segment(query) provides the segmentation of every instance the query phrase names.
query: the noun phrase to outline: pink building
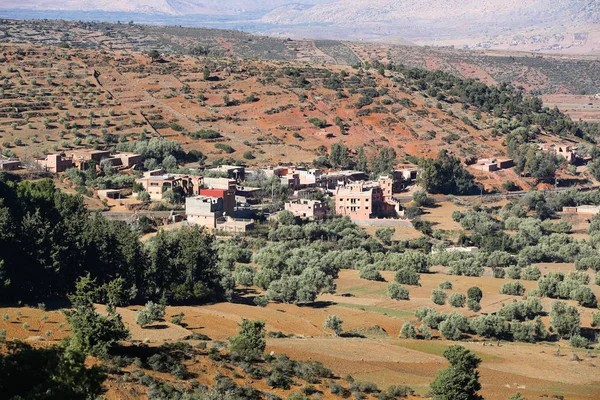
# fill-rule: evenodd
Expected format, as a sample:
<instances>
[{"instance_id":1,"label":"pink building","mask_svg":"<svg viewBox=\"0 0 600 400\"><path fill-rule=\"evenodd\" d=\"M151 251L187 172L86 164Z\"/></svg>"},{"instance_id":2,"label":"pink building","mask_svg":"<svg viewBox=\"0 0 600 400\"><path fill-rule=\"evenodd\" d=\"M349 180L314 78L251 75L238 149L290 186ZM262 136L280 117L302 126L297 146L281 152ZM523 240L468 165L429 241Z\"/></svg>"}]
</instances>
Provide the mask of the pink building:
<instances>
[{"instance_id":1,"label":"pink building","mask_svg":"<svg viewBox=\"0 0 600 400\"><path fill-rule=\"evenodd\" d=\"M336 213L343 216L348 216L353 220L367 220L373 218L387 217L396 218L403 215L401 209L400 203L393 198L393 178L380 178L379 182L374 182L366 183L362 182L338 187L336 190Z\"/></svg>"}]
</instances>

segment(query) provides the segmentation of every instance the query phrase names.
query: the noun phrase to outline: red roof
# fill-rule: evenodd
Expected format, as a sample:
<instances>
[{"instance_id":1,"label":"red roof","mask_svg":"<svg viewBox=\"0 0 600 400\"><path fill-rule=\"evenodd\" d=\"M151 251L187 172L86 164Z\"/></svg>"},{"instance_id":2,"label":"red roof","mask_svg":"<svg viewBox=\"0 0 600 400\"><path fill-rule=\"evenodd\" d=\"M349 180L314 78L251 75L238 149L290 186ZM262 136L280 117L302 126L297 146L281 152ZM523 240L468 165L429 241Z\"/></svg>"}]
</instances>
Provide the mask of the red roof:
<instances>
[{"instance_id":1,"label":"red roof","mask_svg":"<svg viewBox=\"0 0 600 400\"><path fill-rule=\"evenodd\" d=\"M227 190L223 189L200 189L199 191L199 195L206 196L217 197L224 198L227 192Z\"/></svg>"}]
</instances>

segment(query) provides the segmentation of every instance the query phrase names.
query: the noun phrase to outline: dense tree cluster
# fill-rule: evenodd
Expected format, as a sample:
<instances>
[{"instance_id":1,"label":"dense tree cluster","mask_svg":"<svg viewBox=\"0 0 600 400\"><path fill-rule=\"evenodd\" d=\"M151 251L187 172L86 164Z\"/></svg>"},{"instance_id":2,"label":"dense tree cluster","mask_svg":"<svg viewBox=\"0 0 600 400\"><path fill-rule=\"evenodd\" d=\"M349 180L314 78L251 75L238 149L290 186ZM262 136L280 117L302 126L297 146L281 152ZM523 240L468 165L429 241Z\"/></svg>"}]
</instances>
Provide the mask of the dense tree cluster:
<instances>
[{"instance_id":1,"label":"dense tree cluster","mask_svg":"<svg viewBox=\"0 0 600 400\"><path fill-rule=\"evenodd\" d=\"M421 159L419 162L419 171L418 182L430 193L436 194L440 193L445 194L469 194L473 192L474 186L474 177L464 167L459 159L449 154L444 150L441 150L436 159Z\"/></svg>"},{"instance_id":2,"label":"dense tree cluster","mask_svg":"<svg viewBox=\"0 0 600 400\"><path fill-rule=\"evenodd\" d=\"M191 301L199 302L228 297L234 284L230 269L221 267L212 237L198 228L190 228L180 231L160 233L145 246L139 240L139 234L126 223L109 221L98 215L91 215L86 209L82 198L65 194L55 188L51 181L17 182L3 175L0 179L0 280L2 287L0 297L2 301L36 302L54 298L64 298L75 289L75 283L79 277L88 275L107 290L100 291L98 300L103 300L108 292L120 299L117 306L136 301L163 299L176 302Z\"/></svg>"}]
</instances>

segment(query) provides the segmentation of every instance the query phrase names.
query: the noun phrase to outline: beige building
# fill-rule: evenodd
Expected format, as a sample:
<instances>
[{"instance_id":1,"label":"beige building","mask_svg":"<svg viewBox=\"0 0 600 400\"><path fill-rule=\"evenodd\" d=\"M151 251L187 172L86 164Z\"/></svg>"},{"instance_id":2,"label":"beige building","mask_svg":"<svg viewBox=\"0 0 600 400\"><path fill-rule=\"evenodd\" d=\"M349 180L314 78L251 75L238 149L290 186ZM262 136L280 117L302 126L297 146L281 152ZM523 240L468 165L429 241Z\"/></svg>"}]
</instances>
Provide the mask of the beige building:
<instances>
[{"instance_id":1,"label":"beige building","mask_svg":"<svg viewBox=\"0 0 600 400\"><path fill-rule=\"evenodd\" d=\"M163 194L169 190L180 190L182 195L187 196L198 195L203 181L201 176L196 176L177 174L163 174L159 175L158 173L162 173L162 170L155 170L153 171L146 172L142 178L136 179L135 183L139 184L149 193L151 200L159 201L163 199Z\"/></svg>"},{"instance_id":2,"label":"beige building","mask_svg":"<svg viewBox=\"0 0 600 400\"><path fill-rule=\"evenodd\" d=\"M569 163L573 164L576 160L576 153L574 149L570 146L566 145L562 145L554 143L545 143L538 146L543 151L549 152L562 157Z\"/></svg>"},{"instance_id":3,"label":"beige building","mask_svg":"<svg viewBox=\"0 0 600 400\"><path fill-rule=\"evenodd\" d=\"M187 221L192 224L203 226L212 231L216 230L235 233L242 233L254 228L254 221L247 219L237 219L232 216L228 216L224 214L224 203L223 198L208 196L197 196L195 197L190 197L186 199L186 211Z\"/></svg>"},{"instance_id":4,"label":"beige building","mask_svg":"<svg viewBox=\"0 0 600 400\"><path fill-rule=\"evenodd\" d=\"M54 173L58 173L63 172L68 169L74 167L73 159L65 157L61 154L52 154L47 156L42 160L37 160L38 163L43 170L49 172Z\"/></svg>"},{"instance_id":5,"label":"beige building","mask_svg":"<svg viewBox=\"0 0 600 400\"><path fill-rule=\"evenodd\" d=\"M307 219L311 220L324 218L329 210L327 203L315 200L301 199L295 199L297 200L292 200L285 203L285 210L289 211L295 216L303 219Z\"/></svg>"}]
</instances>

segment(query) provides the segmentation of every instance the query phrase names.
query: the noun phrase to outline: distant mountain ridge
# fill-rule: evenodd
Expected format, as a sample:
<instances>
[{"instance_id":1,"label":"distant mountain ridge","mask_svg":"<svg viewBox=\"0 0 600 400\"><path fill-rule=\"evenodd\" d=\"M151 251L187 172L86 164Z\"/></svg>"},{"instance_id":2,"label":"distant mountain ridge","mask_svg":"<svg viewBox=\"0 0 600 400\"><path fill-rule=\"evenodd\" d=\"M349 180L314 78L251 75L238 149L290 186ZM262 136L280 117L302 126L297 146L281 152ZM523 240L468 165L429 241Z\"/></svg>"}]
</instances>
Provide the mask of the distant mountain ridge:
<instances>
[{"instance_id":1,"label":"distant mountain ridge","mask_svg":"<svg viewBox=\"0 0 600 400\"><path fill-rule=\"evenodd\" d=\"M211 27L238 30L272 36L297 38L383 41L400 38L419 45L454 46L471 49L508 49L521 51L546 52L569 54L600 54L600 0L353 0L89 0L3 0L0 4L0 17L22 19L34 18L117 21L115 13L128 13L132 15L118 15L119 21L126 20L156 24ZM15 17L1 10L20 10ZM31 16L26 13L30 10L36 10Z\"/></svg>"}]
</instances>

